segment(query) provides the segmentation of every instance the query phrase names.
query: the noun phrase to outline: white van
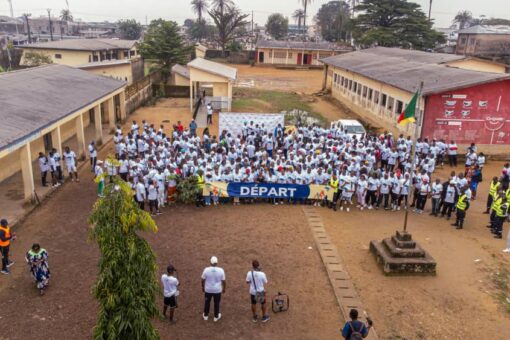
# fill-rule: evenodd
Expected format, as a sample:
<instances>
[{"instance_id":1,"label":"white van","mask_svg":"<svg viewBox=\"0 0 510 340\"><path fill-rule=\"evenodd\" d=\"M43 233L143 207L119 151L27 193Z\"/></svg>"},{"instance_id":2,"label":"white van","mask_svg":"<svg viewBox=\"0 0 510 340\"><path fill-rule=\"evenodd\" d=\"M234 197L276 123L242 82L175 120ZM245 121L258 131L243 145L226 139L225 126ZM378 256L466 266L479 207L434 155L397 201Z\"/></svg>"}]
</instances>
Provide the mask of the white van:
<instances>
[{"instance_id":1,"label":"white van","mask_svg":"<svg viewBox=\"0 0 510 340\"><path fill-rule=\"evenodd\" d=\"M359 121L355 120L351 120L344 119L336 121L335 121L331 123L331 129L339 129L343 132L351 137L356 136L358 140L359 139L363 137L366 133L366 131L362 124Z\"/></svg>"}]
</instances>

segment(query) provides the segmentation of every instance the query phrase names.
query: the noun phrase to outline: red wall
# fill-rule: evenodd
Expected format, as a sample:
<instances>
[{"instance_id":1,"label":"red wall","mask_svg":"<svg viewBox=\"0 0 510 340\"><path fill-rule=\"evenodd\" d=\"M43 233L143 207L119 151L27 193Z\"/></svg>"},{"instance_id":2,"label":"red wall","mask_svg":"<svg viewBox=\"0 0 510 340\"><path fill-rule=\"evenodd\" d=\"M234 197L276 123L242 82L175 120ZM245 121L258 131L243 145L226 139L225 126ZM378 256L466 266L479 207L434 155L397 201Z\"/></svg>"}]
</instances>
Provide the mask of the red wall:
<instances>
[{"instance_id":1,"label":"red wall","mask_svg":"<svg viewBox=\"0 0 510 340\"><path fill-rule=\"evenodd\" d=\"M473 142L480 144L510 144L510 80L506 80L488 84L476 86L435 95L427 96L424 120L424 127L422 133L422 137L450 140L454 140L459 144L467 144Z\"/></svg>"}]
</instances>

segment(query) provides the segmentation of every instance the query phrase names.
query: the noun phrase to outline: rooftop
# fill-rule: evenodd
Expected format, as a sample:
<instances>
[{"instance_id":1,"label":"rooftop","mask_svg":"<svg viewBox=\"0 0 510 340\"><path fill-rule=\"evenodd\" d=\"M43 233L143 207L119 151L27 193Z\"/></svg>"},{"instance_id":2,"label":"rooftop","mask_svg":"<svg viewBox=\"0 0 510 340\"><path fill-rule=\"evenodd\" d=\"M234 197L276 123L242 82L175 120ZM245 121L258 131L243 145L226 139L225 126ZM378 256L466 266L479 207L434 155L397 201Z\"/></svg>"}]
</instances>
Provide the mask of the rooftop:
<instances>
[{"instance_id":1,"label":"rooftop","mask_svg":"<svg viewBox=\"0 0 510 340\"><path fill-rule=\"evenodd\" d=\"M26 45L21 48L25 48L50 49L65 50L95 51L105 50L118 49L131 49L138 42L134 40L108 39L70 39L68 40L62 40L37 43Z\"/></svg>"},{"instance_id":2,"label":"rooftop","mask_svg":"<svg viewBox=\"0 0 510 340\"><path fill-rule=\"evenodd\" d=\"M109 60L94 62L84 64L76 66L76 68L83 69L100 67L107 66L114 66L127 64L131 64L131 60L129 59L122 59L118 60Z\"/></svg>"},{"instance_id":3,"label":"rooftop","mask_svg":"<svg viewBox=\"0 0 510 340\"><path fill-rule=\"evenodd\" d=\"M310 42L288 41L262 40L257 42L257 48L266 48L281 49L304 50L311 50L334 51L352 51L352 48L350 47L327 42Z\"/></svg>"},{"instance_id":4,"label":"rooftop","mask_svg":"<svg viewBox=\"0 0 510 340\"><path fill-rule=\"evenodd\" d=\"M207 72L223 77L233 80L237 79L237 69L227 66L223 64L214 62L201 58L197 58L187 64L188 67L195 68Z\"/></svg>"},{"instance_id":5,"label":"rooftop","mask_svg":"<svg viewBox=\"0 0 510 340\"><path fill-rule=\"evenodd\" d=\"M0 120L0 150L10 147L39 133L43 129L103 97L125 86L125 82L97 75L68 66L53 64L0 74Z\"/></svg>"},{"instance_id":6,"label":"rooftop","mask_svg":"<svg viewBox=\"0 0 510 340\"><path fill-rule=\"evenodd\" d=\"M510 79L510 74L482 72L457 68L448 66L446 63L453 61L465 59L465 56L437 53L432 53L394 48L375 47L370 49L362 50L322 59L325 64L341 68L412 93L418 90L420 81L424 82L423 94L432 94L505 79Z\"/></svg>"},{"instance_id":7,"label":"rooftop","mask_svg":"<svg viewBox=\"0 0 510 340\"><path fill-rule=\"evenodd\" d=\"M510 26L506 25L476 25L471 27L463 29L459 31L459 34L491 34L506 35L510 35Z\"/></svg>"},{"instance_id":8,"label":"rooftop","mask_svg":"<svg viewBox=\"0 0 510 340\"><path fill-rule=\"evenodd\" d=\"M177 64L173 66L171 70L172 72L180 75L188 79L190 78L189 69L185 66L178 64Z\"/></svg>"}]
</instances>

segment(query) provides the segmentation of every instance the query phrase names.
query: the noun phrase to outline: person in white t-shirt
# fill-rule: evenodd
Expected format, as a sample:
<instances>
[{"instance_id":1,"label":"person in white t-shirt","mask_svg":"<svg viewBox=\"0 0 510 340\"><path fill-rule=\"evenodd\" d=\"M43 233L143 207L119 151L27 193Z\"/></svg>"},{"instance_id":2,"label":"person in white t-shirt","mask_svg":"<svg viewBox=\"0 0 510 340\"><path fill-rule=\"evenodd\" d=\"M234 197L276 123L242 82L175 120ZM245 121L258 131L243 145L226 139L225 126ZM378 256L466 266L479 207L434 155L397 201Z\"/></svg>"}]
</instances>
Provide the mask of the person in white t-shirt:
<instances>
[{"instance_id":1,"label":"person in white t-shirt","mask_svg":"<svg viewBox=\"0 0 510 340\"><path fill-rule=\"evenodd\" d=\"M96 147L95 142L93 139L88 146L89 155L90 159L91 168L91 172L94 172L97 162L97 151Z\"/></svg>"},{"instance_id":2,"label":"person in white t-shirt","mask_svg":"<svg viewBox=\"0 0 510 340\"><path fill-rule=\"evenodd\" d=\"M256 309L257 304L261 304L262 317L261 322L268 322L270 318L267 312L266 297L265 285L267 285L268 281L265 273L261 271L260 266L258 260L252 260L252 269L247 274L246 281L249 286L249 290L251 301L251 306L253 317L253 322L258 322L257 307Z\"/></svg>"},{"instance_id":3,"label":"person in white t-shirt","mask_svg":"<svg viewBox=\"0 0 510 340\"><path fill-rule=\"evenodd\" d=\"M178 290L179 284L180 284L176 274L176 270L172 264L167 267L167 273L162 275L161 280L163 287L164 302L163 311L164 318L169 307L170 310L169 317L170 322L174 322L174 312L177 307L177 297L179 292Z\"/></svg>"},{"instance_id":4,"label":"person in white t-shirt","mask_svg":"<svg viewBox=\"0 0 510 340\"><path fill-rule=\"evenodd\" d=\"M152 216L159 215L161 214L158 203L158 189L156 184L153 180L149 180L148 194L149 208Z\"/></svg>"},{"instance_id":5,"label":"person in white t-shirt","mask_svg":"<svg viewBox=\"0 0 510 340\"><path fill-rule=\"evenodd\" d=\"M224 270L218 266L218 259L216 256L212 256L210 260L211 266L205 268L202 274L202 290L205 295L205 299L203 315L203 318L206 322L208 319L211 301L214 300L214 322L221 320L220 305L221 297L222 293L225 293L226 287L226 279Z\"/></svg>"},{"instance_id":6,"label":"person in white t-shirt","mask_svg":"<svg viewBox=\"0 0 510 340\"><path fill-rule=\"evenodd\" d=\"M77 170L76 162L77 164L76 155L73 150L72 152L68 146L66 146L63 155L67 170L70 177L72 181L80 182L79 181ZM74 177L73 179L73 175L74 173Z\"/></svg>"},{"instance_id":7,"label":"person in white t-shirt","mask_svg":"<svg viewBox=\"0 0 510 340\"><path fill-rule=\"evenodd\" d=\"M440 211L440 201L443 190L443 186L439 178L438 178L432 186L431 189L431 193L430 193L432 200L432 212L429 214L437 217Z\"/></svg>"}]
</instances>

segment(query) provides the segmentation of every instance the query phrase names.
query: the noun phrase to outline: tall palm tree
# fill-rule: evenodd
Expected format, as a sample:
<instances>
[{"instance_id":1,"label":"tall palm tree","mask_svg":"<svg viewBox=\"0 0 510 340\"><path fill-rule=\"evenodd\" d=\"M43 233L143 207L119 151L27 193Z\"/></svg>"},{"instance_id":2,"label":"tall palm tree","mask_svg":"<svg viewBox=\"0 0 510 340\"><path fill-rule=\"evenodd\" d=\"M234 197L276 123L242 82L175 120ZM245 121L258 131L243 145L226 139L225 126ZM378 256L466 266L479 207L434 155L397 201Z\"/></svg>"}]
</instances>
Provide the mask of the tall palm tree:
<instances>
[{"instance_id":1,"label":"tall palm tree","mask_svg":"<svg viewBox=\"0 0 510 340\"><path fill-rule=\"evenodd\" d=\"M431 13L433 0L430 0L429 2L429 6L428 19L430 23L431 17Z\"/></svg>"},{"instance_id":2,"label":"tall palm tree","mask_svg":"<svg viewBox=\"0 0 510 340\"><path fill-rule=\"evenodd\" d=\"M200 21L202 21L203 15L207 10L209 6L208 1L206 0L192 0L191 3L193 12L196 14L197 14L199 22Z\"/></svg>"},{"instance_id":3,"label":"tall palm tree","mask_svg":"<svg viewBox=\"0 0 510 340\"><path fill-rule=\"evenodd\" d=\"M234 5L233 0L212 0L213 6L221 12L224 12L226 8L230 7Z\"/></svg>"},{"instance_id":4,"label":"tall palm tree","mask_svg":"<svg viewBox=\"0 0 510 340\"><path fill-rule=\"evenodd\" d=\"M304 12L303 9L299 9L295 10L292 17L295 19L298 24L298 29L302 28L301 27L302 20L304 16Z\"/></svg>"},{"instance_id":5,"label":"tall palm tree","mask_svg":"<svg viewBox=\"0 0 510 340\"><path fill-rule=\"evenodd\" d=\"M71 22L73 21L73 17L72 14L69 9L62 9L60 14L60 18L62 21Z\"/></svg>"},{"instance_id":6,"label":"tall palm tree","mask_svg":"<svg viewBox=\"0 0 510 340\"><path fill-rule=\"evenodd\" d=\"M314 1L312 0L299 0L299 2L301 2L304 8L303 9L304 13L303 20L303 25L306 32L306 25L307 11L308 5L312 3Z\"/></svg>"},{"instance_id":7,"label":"tall palm tree","mask_svg":"<svg viewBox=\"0 0 510 340\"><path fill-rule=\"evenodd\" d=\"M453 22L457 24L459 24L459 29L463 29L469 26L470 23L473 19L472 14L470 11L464 10L463 11L459 11L455 17L454 18Z\"/></svg>"}]
</instances>

